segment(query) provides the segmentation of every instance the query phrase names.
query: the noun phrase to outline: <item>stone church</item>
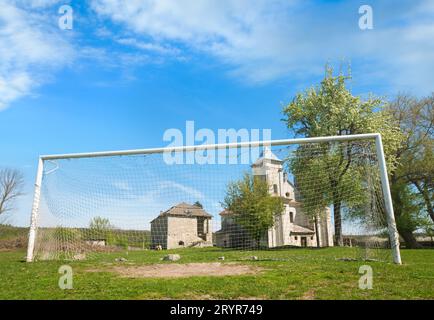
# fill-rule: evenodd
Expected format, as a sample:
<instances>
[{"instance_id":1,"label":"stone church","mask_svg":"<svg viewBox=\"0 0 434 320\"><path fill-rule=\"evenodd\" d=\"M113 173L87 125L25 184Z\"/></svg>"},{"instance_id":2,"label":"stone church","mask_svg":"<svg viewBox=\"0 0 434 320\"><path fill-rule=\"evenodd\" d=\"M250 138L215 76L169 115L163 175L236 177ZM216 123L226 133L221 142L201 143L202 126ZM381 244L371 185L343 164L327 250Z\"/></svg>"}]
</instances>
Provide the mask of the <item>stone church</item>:
<instances>
[{"instance_id":1,"label":"stone church","mask_svg":"<svg viewBox=\"0 0 434 320\"><path fill-rule=\"evenodd\" d=\"M272 248L284 246L317 247L317 234L320 247L324 247L333 246L333 238L330 213L330 208L324 208L324 213L317 220L318 231L315 227L315 224L303 214L302 203L298 201L297 191L293 184L289 182L287 174L283 169L283 161L279 159L269 148L265 148L260 158L251 166L253 175L268 182L270 194L282 198L284 205L284 212L275 217L275 221L274 226L270 228L261 240L260 247ZM215 237L216 245L220 247L241 248L247 248L257 246L246 231L234 221L232 213L225 210L220 213L222 222L220 230L216 232Z\"/></svg>"}]
</instances>

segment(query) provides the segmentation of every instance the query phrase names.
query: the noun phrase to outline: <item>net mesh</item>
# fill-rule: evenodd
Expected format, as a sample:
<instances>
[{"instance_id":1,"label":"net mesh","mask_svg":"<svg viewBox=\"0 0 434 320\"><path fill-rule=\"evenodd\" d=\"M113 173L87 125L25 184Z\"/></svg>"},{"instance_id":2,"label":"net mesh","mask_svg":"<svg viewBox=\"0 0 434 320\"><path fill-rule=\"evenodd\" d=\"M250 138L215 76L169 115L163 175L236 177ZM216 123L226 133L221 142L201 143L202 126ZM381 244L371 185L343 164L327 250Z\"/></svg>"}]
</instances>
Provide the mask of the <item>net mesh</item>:
<instances>
[{"instance_id":1,"label":"net mesh","mask_svg":"<svg viewBox=\"0 0 434 320\"><path fill-rule=\"evenodd\" d=\"M115 252L214 247L230 250L251 249L276 249L302 247L312 248L342 245L346 248L336 252L338 258L390 260L390 244L387 232L384 205L374 141L360 141L315 143L254 148L239 148L185 152L54 160L45 161L38 216L34 256L36 260L57 259L87 259L103 254ZM341 225L342 238L335 236L335 225Z\"/></svg>"}]
</instances>

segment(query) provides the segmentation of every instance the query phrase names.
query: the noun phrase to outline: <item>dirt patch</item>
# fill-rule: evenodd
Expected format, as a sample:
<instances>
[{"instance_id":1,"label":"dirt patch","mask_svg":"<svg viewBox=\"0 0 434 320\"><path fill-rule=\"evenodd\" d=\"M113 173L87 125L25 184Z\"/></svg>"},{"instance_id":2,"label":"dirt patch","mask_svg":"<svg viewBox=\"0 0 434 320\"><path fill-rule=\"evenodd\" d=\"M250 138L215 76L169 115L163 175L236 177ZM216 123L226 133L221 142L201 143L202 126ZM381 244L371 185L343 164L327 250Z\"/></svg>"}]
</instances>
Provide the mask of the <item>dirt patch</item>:
<instances>
[{"instance_id":1,"label":"dirt patch","mask_svg":"<svg viewBox=\"0 0 434 320\"><path fill-rule=\"evenodd\" d=\"M245 265L226 263L219 263L199 263L177 264L159 264L131 267L133 266L117 266L112 269L123 277L144 278L174 278L200 276L219 276L256 274L262 270L261 268Z\"/></svg>"},{"instance_id":2,"label":"dirt patch","mask_svg":"<svg viewBox=\"0 0 434 320\"><path fill-rule=\"evenodd\" d=\"M305 292L301 298L301 300L314 300L315 298L315 292L314 290L310 290L306 292Z\"/></svg>"}]
</instances>

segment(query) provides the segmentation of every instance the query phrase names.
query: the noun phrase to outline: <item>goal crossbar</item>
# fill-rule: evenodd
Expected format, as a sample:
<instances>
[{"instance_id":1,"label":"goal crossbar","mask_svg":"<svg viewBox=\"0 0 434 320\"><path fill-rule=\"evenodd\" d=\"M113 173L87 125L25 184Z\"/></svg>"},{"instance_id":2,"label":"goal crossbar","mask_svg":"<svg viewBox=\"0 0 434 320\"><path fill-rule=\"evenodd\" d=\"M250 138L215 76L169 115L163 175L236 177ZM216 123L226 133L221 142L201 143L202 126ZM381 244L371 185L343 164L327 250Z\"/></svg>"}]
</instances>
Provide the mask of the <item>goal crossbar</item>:
<instances>
[{"instance_id":1,"label":"goal crossbar","mask_svg":"<svg viewBox=\"0 0 434 320\"><path fill-rule=\"evenodd\" d=\"M302 138L259 141L252 141L229 143L201 145L182 146L116 151L110 151L83 153L60 154L54 155L44 155L39 157L38 168L36 178L33 204L32 208L29 235L27 254L26 262L30 262L34 260L34 252L41 191L42 179L44 171L44 161L67 159L90 158L102 157L121 156L152 154L167 152L188 152L204 150L212 150L230 148L248 148L268 146L294 145L342 141L367 140L371 139L375 140L376 152L379 163L380 176L387 218L388 231L392 249L393 261L397 264L401 264L401 259L399 245L399 238L396 226L388 178L387 173L387 169L381 136L379 133L364 134Z\"/></svg>"},{"instance_id":2,"label":"goal crossbar","mask_svg":"<svg viewBox=\"0 0 434 320\"><path fill-rule=\"evenodd\" d=\"M318 143L332 141L343 141L358 140L375 139L381 135L377 133L371 134L363 134L351 135L331 136L307 138L284 139L276 140L254 141L236 142L232 143L210 144L183 146L179 146L156 148L139 149L115 151L109 151L65 154L45 155L40 156L40 159L45 160L75 159L80 158L108 157L111 156L121 156L147 154L151 154L167 152L186 152L206 150L230 148L263 147L261 146L274 146L289 145L313 143Z\"/></svg>"}]
</instances>

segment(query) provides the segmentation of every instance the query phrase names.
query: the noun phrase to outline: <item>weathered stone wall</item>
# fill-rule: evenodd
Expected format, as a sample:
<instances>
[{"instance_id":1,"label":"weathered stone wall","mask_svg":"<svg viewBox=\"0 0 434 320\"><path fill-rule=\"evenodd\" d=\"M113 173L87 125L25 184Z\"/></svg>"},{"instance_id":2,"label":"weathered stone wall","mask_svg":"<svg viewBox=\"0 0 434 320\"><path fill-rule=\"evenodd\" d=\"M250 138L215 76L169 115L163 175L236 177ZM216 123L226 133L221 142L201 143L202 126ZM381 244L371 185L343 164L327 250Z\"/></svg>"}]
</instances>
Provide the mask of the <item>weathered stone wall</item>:
<instances>
[{"instance_id":1,"label":"weathered stone wall","mask_svg":"<svg viewBox=\"0 0 434 320\"><path fill-rule=\"evenodd\" d=\"M163 249L167 249L167 240L168 222L168 218L166 217L158 217L152 222L151 223L151 248L155 249L157 246L161 246Z\"/></svg>"},{"instance_id":2,"label":"weathered stone wall","mask_svg":"<svg viewBox=\"0 0 434 320\"><path fill-rule=\"evenodd\" d=\"M194 217L169 217L168 220L167 247L169 249L187 247L195 245L202 246L212 246L212 232L207 237L208 241L205 241L197 235L197 219Z\"/></svg>"}]
</instances>

